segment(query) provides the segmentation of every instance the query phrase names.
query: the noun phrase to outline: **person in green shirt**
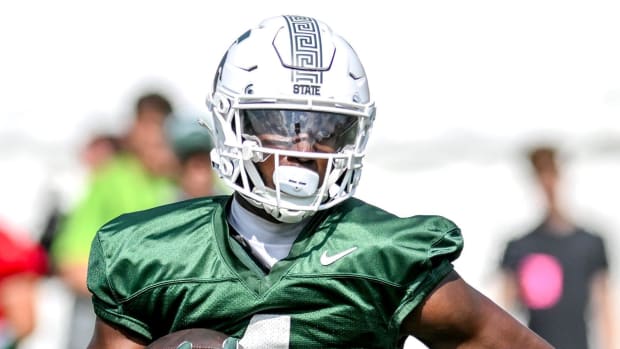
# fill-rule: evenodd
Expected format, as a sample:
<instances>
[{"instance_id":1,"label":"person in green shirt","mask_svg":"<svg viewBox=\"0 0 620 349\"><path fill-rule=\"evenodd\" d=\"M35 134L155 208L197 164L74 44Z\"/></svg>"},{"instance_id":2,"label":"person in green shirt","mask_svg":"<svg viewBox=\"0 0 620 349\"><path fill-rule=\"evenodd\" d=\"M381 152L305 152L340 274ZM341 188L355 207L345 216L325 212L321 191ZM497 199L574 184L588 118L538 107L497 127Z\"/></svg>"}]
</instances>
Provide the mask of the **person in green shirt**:
<instances>
[{"instance_id":1,"label":"person in green shirt","mask_svg":"<svg viewBox=\"0 0 620 349\"><path fill-rule=\"evenodd\" d=\"M76 295L74 317L71 327L69 348L85 348L89 338L83 339L84 333L91 331L94 324L94 316L86 283L88 259L92 240L96 232L101 225L121 214L141 210L176 201L176 185L173 180L177 170L177 160L168 143L163 130L163 123L172 111L170 103L163 95L156 93L147 93L137 99L135 107L135 118L126 135L122 140L122 149L114 156L91 172L91 177L82 199L78 203L65 217L51 246L52 259L55 271ZM79 330L83 325L85 329Z\"/></svg>"},{"instance_id":2,"label":"person in green shirt","mask_svg":"<svg viewBox=\"0 0 620 349\"><path fill-rule=\"evenodd\" d=\"M212 166L235 194L194 199L120 216L102 227L93 241L89 263L88 284L98 319L89 349L143 348L159 338L189 328L207 328L227 335L223 346L233 348L400 348L411 334L432 348L514 348L545 349L551 346L461 279L451 263L460 255L464 242L459 228L449 219L439 216L399 217L352 197L360 178L364 151L375 116L375 106L370 97L366 74L353 48L323 22L305 16L281 16L268 19L239 37L229 48L217 69L212 93L208 97L209 115L205 123L212 132L215 147L211 154Z\"/></svg>"}]
</instances>

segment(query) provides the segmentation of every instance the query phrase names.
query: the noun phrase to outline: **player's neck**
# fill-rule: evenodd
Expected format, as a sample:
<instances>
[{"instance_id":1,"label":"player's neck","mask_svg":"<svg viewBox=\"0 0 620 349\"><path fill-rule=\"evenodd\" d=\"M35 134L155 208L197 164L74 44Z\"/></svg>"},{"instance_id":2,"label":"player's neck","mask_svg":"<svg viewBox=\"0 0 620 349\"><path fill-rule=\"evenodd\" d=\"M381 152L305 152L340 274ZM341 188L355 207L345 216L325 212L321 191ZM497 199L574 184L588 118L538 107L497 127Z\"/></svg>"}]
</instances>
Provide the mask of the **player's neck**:
<instances>
[{"instance_id":1,"label":"player's neck","mask_svg":"<svg viewBox=\"0 0 620 349\"><path fill-rule=\"evenodd\" d=\"M233 199L228 216L228 221L230 225L245 241L251 250L251 254L269 269L276 263L287 256L294 242L308 222L308 218L297 223L283 223L279 222L275 223L269 220L264 219L252 212L238 201L238 196Z\"/></svg>"}]
</instances>

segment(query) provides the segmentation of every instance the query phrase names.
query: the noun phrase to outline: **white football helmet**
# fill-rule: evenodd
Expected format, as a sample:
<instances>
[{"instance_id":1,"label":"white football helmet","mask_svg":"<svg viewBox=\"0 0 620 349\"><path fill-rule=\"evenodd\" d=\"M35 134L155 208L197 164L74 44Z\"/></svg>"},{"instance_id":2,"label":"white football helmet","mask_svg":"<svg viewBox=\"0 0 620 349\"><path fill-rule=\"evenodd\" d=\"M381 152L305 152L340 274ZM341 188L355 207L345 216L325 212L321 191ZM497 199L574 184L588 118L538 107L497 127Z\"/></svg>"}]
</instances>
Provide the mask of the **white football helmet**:
<instances>
[{"instance_id":1,"label":"white football helmet","mask_svg":"<svg viewBox=\"0 0 620 349\"><path fill-rule=\"evenodd\" d=\"M215 75L213 93L207 97L207 104L211 112L205 124L213 132L214 148L211 155L214 168L227 185L242 195L252 204L263 209L281 222L297 222L319 210L331 207L352 196L359 181L365 148L375 115L375 104L370 98L367 78L360 60L350 45L325 24L313 18L300 16L281 16L268 19L239 37L230 47L222 59ZM279 160L283 156L327 160L326 173L320 174L301 167L281 166ZM273 178L274 188L266 186L255 164L270 157L274 156L275 166ZM300 139L315 145L311 152L301 151L293 146Z\"/></svg>"}]
</instances>

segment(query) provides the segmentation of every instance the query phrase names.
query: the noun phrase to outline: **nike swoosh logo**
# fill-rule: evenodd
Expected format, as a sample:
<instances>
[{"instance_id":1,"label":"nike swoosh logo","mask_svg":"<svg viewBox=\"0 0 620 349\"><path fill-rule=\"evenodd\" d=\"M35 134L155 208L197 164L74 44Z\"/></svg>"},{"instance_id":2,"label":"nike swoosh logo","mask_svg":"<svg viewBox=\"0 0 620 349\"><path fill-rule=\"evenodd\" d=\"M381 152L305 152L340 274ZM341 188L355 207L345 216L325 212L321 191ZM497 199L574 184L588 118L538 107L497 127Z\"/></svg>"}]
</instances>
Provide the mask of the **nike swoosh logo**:
<instances>
[{"instance_id":1,"label":"nike swoosh logo","mask_svg":"<svg viewBox=\"0 0 620 349\"><path fill-rule=\"evenodd\" d=\"M334 255L330 256L327 255L327 251L324 251L320 258L320 263L324 266L330 265L331 264L344 257L353 252L357 249L357 247L353 247L348 249Z\"/></svg>"}]
</instances>

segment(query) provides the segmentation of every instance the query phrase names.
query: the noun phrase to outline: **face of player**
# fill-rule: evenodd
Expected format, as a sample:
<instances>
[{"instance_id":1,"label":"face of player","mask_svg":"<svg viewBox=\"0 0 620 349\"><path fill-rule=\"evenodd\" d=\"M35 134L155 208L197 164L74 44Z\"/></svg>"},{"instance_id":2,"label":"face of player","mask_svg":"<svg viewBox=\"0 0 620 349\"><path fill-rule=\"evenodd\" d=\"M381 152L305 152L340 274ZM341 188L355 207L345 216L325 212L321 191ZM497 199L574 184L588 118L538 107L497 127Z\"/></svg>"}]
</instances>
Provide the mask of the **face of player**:
<instances>
[{"instance_id":1,"label":"face of player","mask_svg":"<svg viewBox=\"0 0 620 349\"><path fill-rule=\"evenodd\" d=\"M272 140L279 141L277 135L264 135L258 138L263 142L263 145L271 148L304 152L311 152L334 153L334 149L324 146L319 145L301 137L292 144L287 146L270 144ZM319 176L319 185L322 184L325 174L328 160L306 157L297 157L281 155L279 158L279 166L288 166L301 167L317 173ZM266 186L271 188L275 188L273 177L275 169L275 160L274 155L266 157L265 161L257 163L256 165Z\"/></svg>"},{"instance_id":2,"label":"face of player","mask_svg":"<svg viewBox=\"0 0 620 349\"><path fill-rule=\"evenodd\" d=\"M320 186L323 182L327 166L329 160L312 157L310 153L335 153L348 146L352 146L356 140L357 130L357 117L329 113L287 110L247 110L242 117L244 138L256 140L265 148L309 153L309 157L279 155L279 166L287 166L300 167L318 173ZM268 155L263 162L255 163L266 186L274 188L273 175L275 168L275 155Z\"/></svg>"}]
</instances>

